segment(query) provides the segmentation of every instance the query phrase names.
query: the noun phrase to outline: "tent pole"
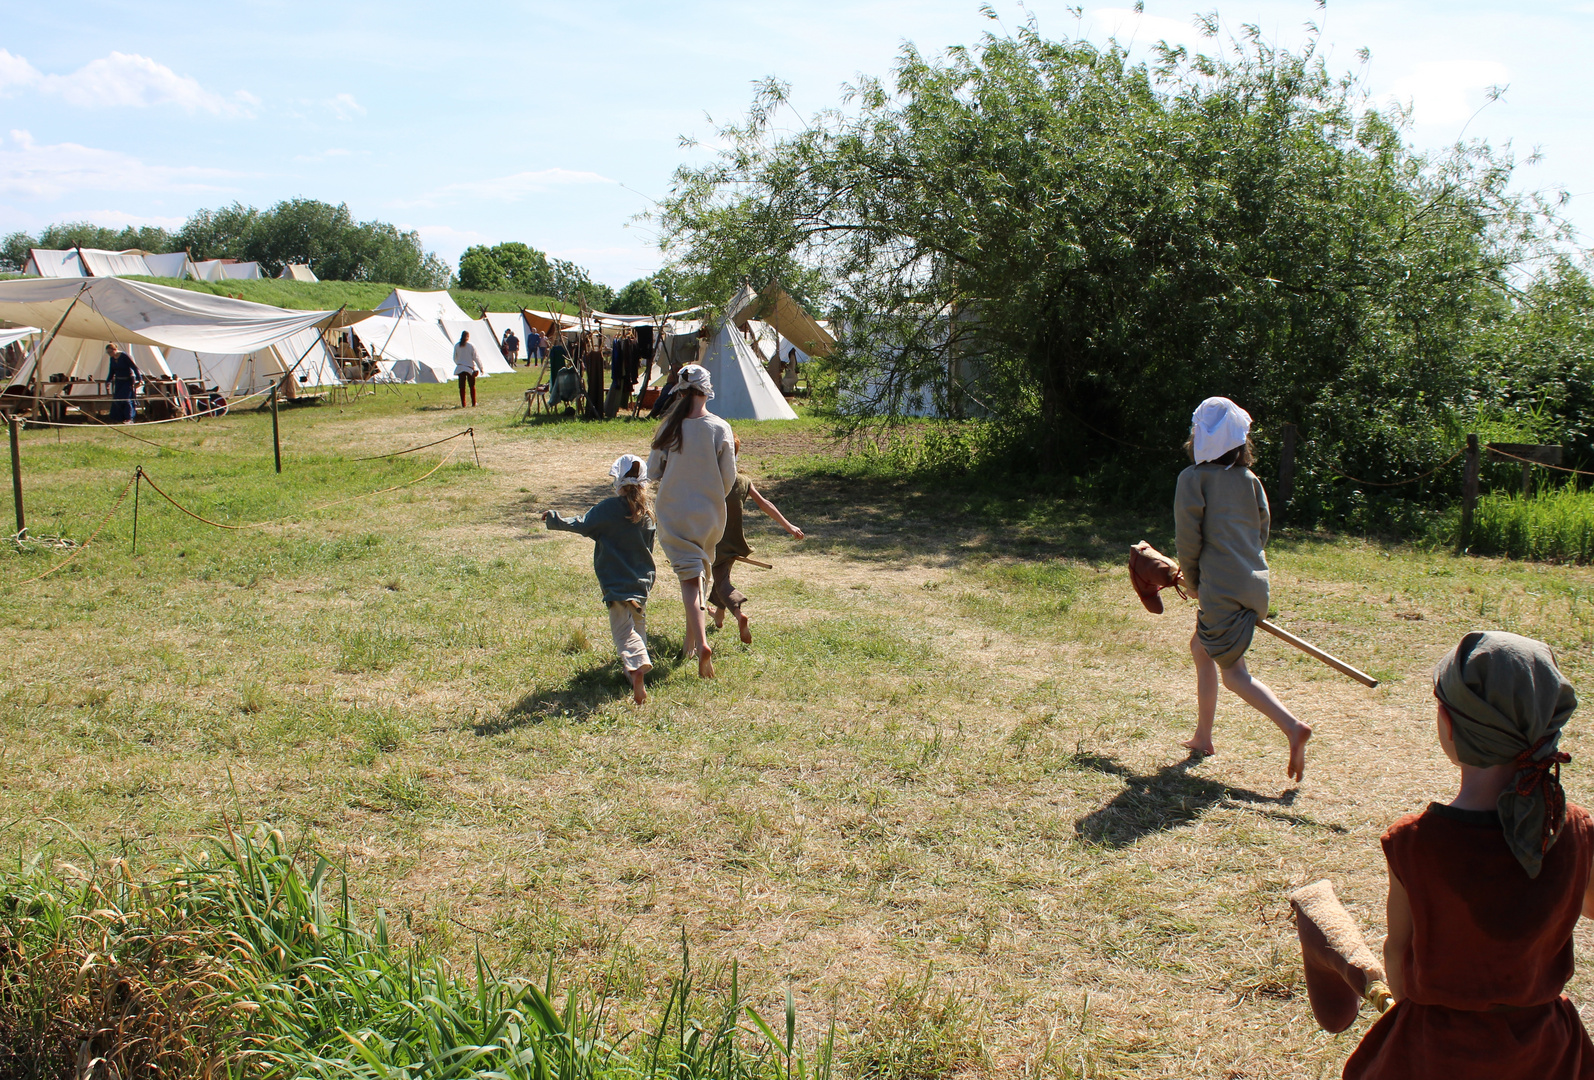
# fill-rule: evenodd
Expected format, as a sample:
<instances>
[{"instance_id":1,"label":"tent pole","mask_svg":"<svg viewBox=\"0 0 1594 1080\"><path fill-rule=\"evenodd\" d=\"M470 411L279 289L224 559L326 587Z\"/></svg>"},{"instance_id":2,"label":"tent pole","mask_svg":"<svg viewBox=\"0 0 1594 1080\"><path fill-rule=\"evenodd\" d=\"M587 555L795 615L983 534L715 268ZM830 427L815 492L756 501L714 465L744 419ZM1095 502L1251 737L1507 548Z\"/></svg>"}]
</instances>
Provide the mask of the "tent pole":
<instances>
[{"instance_id":1,"label":"tent pole","mask_svg":"<svg viewBox=\"0 0 1594 1080\"><path fill-rule=\"evenodd\" d=\"M280 475L282 470L280 447L278 411L278 384L274 383L271 395L272 427L275 464L275 472Z\"/></svg>"},{"instance_id":2,"label":"tent pole","mask_svg":"<svg viewBox=\"0 0 1594 1080\"><path fill-rule=\"evenodd\" d=\"M8 418L13 494L18 540L26 539L26 528L23 499L19 446L19 432L21 421L20 417L13 416Z\"/></svg>"},{"instance_id":3,"label":"tent pole","mask_svg":"<svg viewBox=\"0 0 1594 1080\"><path fill-rule=\"evenodd\" d=\"M78 301L89 286L84 284L79 291L47 338L43 342L36 351L32 379L34 388L32 412L33 418L38 419L42 414L42 392L41 377L42 361L49 346L56 337Z\"/></svg>"}]
</instances>

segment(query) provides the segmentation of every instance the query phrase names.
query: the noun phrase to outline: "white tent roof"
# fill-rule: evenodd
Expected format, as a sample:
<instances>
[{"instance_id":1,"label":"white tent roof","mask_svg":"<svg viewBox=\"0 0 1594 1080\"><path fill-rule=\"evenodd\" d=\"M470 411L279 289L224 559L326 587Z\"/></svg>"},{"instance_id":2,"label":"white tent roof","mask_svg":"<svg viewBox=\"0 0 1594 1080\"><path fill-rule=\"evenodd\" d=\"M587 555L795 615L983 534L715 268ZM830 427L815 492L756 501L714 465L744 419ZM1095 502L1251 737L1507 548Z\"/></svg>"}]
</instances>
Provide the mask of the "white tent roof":
<instances>
[{"instance_id":1,"label":"white tent roof","mask_svg":"<svg viewBox=\"0 0 1594 1080\"><path fill-rule=\"evenodd\" d=\"M516 353L516 359L526 359L526 344L529 332L524 318L518 313L505 313L487 312L483 317L492 329L495 341L501 344L505 330L512 330L519 342ZM473 333L473 343L475 338Z\"/></svg>"},{"instance_id":2,"label":"white tent roof","mask_svg":"<svg viewBox=\"0 0 1594 1080\"><path fill-rule=\"evenodd\" d=\"M788 294L776 284L772 283L756 295L750 287L744 286L727 307L727 318L736 324L755 319L768 323L793 344L808 354L821 356L826 355L835 347L835 339L821 326Z\"/></svg>"},{"instance_id":3,"label":"white tent roof","mask_svg":"<svg viewBox=\"0 0 1594 1080\"><path fill-rule=\"evenodd\" d=\"M336 385L342 382L334 359L319 331L313 326L260 350L247 353L219 354L197 354L189 350L169 350L167 360L173 372L183 378L199 380L208 386L215 385L228 397L241 397L266 389L291 370L296 383L304 387Z\"/></svg>"},{"instance_id":4,"label":"white tent roof","mask_svg":"<svg viewBox=\"0 0 1594 1080\"><path fill-rule=\"evenodd\" d=\"M277 276L281 279L312 283L320 281L307 264L284 264L282 272Z\"/></svg>"},{"instance_id":5,"label":"white tent roof","mask_svg":"<svg viewBox=\"0 0 1594 1080\"><path fill-rule=\"evenodd\" d=\"M75 250L30 249L24 265L24 276L52 278L79 278L85 276Z\"/></svg>"},{"instance_id":6,"label":"white tent roof","mask_svg":"<svg viewBox=\"0 0 1594 1080\"><path fill-rule=\"evenodd\" d=\"M438 323L375 314L358 324L358 332L374 357L390 363L393 377L400 382L438 383L449 381L453 376L452 346Z\"/></svg>"},{"instance_id":7,"label":"white tent roof","mask_svg":"<svg viewBox=\"0 0 1594 1080\"><path fill-rule=\"evenodd\" d=\"M376 310L377 315L401 316L430 323L440 320L470 322L471 318L454 300L446 290L423 292L395 289Z\"/></svg>"},{"instance_id":8,"label":"white tent roof","mask_svg":"<svg viewBox=\"0 0 1594 1080\"><path fill-rule=\"evenodd\" d=\"M513 369L505 360L500 351L491 325L483 320L464 320L460 321L440 320L440 328L449 344L450 354L450 364L449 373L452 374L452 348L459 339L462 331L470 332L470 343L475 346L484 375L513 373Z\"/></svg>"},{"instance_id":9,"label":"white tent roof","mask_svg":"<svg viewBox=\"0 0 1594 1080\"><path fill-rule=\"evenodd\" d=\"M24 326L5 329L0 329L0 349L13 343L41 333L40 328Z\"/></svg>"},{"instance_id":10,"label":"white tent roof","mask_svg":"<svg viewBox=\"0 0 1594 1080\"><path fill-rule=\"evenodd\" d=\"M86 276L101 277L140 276L151 276L151 270L142 253L137 251L119 252L86 248L78 248L79 257Z\"/></svg>"},{"instance_id":11,"label":"white tent roof","mask_svg":"<svg viewBox=\"0 0 1594 1080\"><path fill-rule=\"evenodd\" d=\"M787 402L739 330L729 324L721 324L707 343L698 362L709 371L715 394L708 407L711 412L725 420L764 420L797 419L797 415Z\"/></svg>"},{"instance_id":12,"label":"white tent roof","mask_svg":"<svg viewBox=\"0 0 1594 1080\"><path fill-rule=\"evenodd\" d=\"M187 252L180 251L166 254L145 254L143 258L150 276L181 279L186 277L189 264Z\"/></svg>"},{"instance_id":13,"label":"white tent roof","mask_svg":"<svg viewBox=\"0 0 1594 1080\"><path fill-rule=\"evenodd\" d=\"M189 263L189 272L194 279L208 281L261 279L262 275L259 262L232 262L218 259Z\"/></svg>"},{"instance_id":14,"label":"white tent roof","mask_svg":"<svg viewBox=\"0 0 1594 1080\"><path fill-rule=\"evenodd\" d=\"M203 353L246 353L262 349L302 331L331 321L335 311L291 311L246 301L124 279L55 280L26 278L0 282L0 321L54 327L61 322L59 333L69 337L192 350Z\"/></svg>"}]
</instances>

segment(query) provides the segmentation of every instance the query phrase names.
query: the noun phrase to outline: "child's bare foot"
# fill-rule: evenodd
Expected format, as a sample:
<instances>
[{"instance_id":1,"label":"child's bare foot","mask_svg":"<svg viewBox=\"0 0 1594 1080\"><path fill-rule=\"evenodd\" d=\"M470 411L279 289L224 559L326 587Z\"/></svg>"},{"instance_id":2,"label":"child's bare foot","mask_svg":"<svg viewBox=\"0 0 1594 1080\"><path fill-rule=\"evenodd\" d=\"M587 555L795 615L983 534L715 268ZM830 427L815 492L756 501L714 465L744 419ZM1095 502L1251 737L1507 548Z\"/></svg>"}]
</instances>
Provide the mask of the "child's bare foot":
<instances>
[{"instance_id":1,"label":"child's bare foot","mask_svg":"<svg viewBox=\"0 0 1594 1080\"><path fill-rule=\"evenodd\" d=\"M1204 755L1210 756L1215 754L1215 747L1211 740L1202 740L1195 738L1180 743L1183 747Z\"/></svg>"},{"instance_id":2,"label":"child's bare foot","mask_svg":"<svg viewBox=\"0 0 1594 1080\"><path fill-rule=\"evenodd\" d=\"M740 640L746 644L751 644L753 639L750 627L750 619L737 611L736 618L738 623Z\"/></svg>"},{"instance_id":3,"label":"child's bare foot","mask_svg":"<svg viewBox=\"0 0 1594 1080\"><path fill-rule=\"evenodd\" d=\"M712 609L712 617L715 628L718 629L722 628L725 614L725 608L721 607L716 607Z\"/></svg>"},{"instance_id":4,"label":"child's bare foot","mask_svg":"<svg viewBox=\"0 0 1594 1080\"><path fill-rule=\"evenodd\" d=\"M698 654L698 665L700 678L714 678L715 674L712 662L712 650L705 645Z\"/></svg>"},{"instance_id":5,"label":"child's bare foot","mask_svg":"<svg viewBox=\"0 0 1594 1080\"><path fill-rule=\"evenodd\" d=\"M1290 753L1287 775L1291 780L1300 781L1304 775L1306 745L1314 730L1306 723L1298 722L1295 730L1289 735Z\"/></svg>"},{"instance_id":6,"label":"child's bare foot","mask_svg":"<svg viewBox=\"0 0 1594 1080\"><path fill-rule=\"evenodd\" d=\"M638 706L647 703L647 695L644 683L645 676L651 669L651 665L635 669L628 673L632 688L634 701Z\"/></svg>"}]
</instances>

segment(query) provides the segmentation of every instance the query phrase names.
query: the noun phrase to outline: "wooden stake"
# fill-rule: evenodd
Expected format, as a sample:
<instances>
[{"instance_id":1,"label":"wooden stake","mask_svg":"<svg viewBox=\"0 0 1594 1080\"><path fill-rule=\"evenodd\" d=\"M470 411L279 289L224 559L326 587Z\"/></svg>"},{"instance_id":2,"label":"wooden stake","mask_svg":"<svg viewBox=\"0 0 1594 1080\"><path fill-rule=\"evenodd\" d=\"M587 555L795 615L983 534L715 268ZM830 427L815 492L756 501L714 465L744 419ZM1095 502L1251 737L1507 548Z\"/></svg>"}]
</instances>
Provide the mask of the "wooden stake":
<instances>
[{"instance_id":1,"label":"wooden stake","mask_svg":"<svg viewBox=\"0 0 1594 1080\"><path fill-rule=\"evenodd\" d=\"M279 421L278 416L278 385L274 383L271 396L273 443L276 473L281 475L282 467L280 449Z\"/></svg>"},{"instance_id":2,"label":"wooden stake","mask_svg":"<svg viewBox=\"0 0 1594 1080\"><path fill-rule=\"evenodd\" d=\"M1266 619L1258 619L1257 626L1323 663L1369 687L1378 687L1378 680L1270 622Z\"/></svg>"},{"instance_id":3,"label":"wooden stake","mask_svg":"<svg viewBox=\"0 0 1594 1080\"><path fill-rule=\"evenodd\" d=\"M1458 548L1465 549L1470 542L1470 535L1473 523L1475 507L1479 492L1479 459L1478 438L1476 434L1468 434L1465 456L1462 514L1458 540Z\"/></svg>"},{"instance_id":4,"label":"wooden stake","mask_svg":"<svg viewBox=\"0 0 1594 1080\"><path fill-rule=\"evenodd\" d=\"M21 422L20 417L9 417L9 435L15 516L18 540L26 538L26 528L23 499L19 449L19 430Z\"/></svg>"}]
</instances>

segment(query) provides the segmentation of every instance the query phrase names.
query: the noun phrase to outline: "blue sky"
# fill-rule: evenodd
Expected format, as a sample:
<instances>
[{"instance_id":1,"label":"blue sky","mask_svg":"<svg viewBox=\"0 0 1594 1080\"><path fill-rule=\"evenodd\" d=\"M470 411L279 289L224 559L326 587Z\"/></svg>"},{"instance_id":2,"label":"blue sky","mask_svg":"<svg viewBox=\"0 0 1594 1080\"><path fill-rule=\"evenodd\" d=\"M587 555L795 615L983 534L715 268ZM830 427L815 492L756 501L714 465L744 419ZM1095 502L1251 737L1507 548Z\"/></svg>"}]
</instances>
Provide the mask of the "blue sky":
<instances>
[{"instance_id":1,"label":"blue sky","mask_svg":"<svg viewBox=\"0 0 1594 1080\"><path fill-rule=\"evenodd\" d=\"M840 85L862 73L886 75L904 40L929 52L972 41L992 26L974 0L809 0L805 4L656 2L383 4L270 2L131 4L89 0L71 5L15 4L0 27L0 233L66 220L177 225L194 209L237 201L262 206L295 195L348 203L355 216L401 223L452 263L469 243L520 240L586 266L615 287L661 264L651 232L631 219L667 190L671 172L688 154L678 137L712 135L705 113L724 121L745 110L754 81L772 74L792 84L795 108L805 114L837 103ZM1594 105L1579 72L1594 31L1594 2L1336 2L1320 10L1309 0L1147 0L1143 16L1126 4L1082 8L1030 0L1044 33L1148 43L1162 37L1200 47L1192 17L1216 6L1227 28L1254 21L1274 42L1298 46L1308 20L1319 22L1331 67L1353 69L1360 46L1373 52L1367 75L1373 92L1413 103L1417 144L1444 147L1462 133L1543 153L1543 161L1520 172L1523 186L1569 191L1573 221L1594 238ZM991 0L1010 27L1026 16L1013 0ZM1479 112L1490 85L1509 86L1504 99Z\"/></svg>"}]
</instances>

